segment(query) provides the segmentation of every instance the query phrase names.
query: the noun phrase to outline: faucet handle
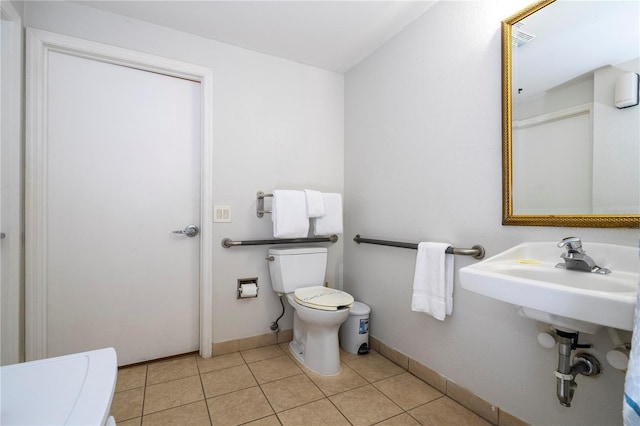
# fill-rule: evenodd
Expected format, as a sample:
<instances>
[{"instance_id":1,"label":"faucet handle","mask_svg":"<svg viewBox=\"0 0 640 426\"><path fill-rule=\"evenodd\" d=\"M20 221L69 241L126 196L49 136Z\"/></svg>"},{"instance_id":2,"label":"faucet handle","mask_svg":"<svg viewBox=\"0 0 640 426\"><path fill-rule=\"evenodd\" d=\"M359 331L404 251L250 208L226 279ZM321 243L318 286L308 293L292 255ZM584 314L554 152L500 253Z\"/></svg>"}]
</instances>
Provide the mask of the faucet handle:
<instances>
[{"instance_id":1,"label":"faucet handle","mask_svg":"<svg viewBox=\"0 0 640 426\"><path fill-rule=\"evenodd\" d=\"M582 240L578 237L567 237L558 242L557 246L561 248L566 246L568 252L573 253L583 253L582 246Z\"/></svg>"}]
</instances>

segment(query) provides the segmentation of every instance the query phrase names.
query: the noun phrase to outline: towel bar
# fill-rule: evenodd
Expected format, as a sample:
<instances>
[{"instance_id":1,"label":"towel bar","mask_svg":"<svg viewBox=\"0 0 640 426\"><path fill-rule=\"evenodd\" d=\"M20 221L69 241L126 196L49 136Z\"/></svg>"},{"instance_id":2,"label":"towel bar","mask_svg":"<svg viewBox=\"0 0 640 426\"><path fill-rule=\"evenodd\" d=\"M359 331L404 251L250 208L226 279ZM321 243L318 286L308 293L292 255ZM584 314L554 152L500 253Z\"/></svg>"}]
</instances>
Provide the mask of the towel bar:
<instances>
[{"instance_id":1,"label":"towel bar","mask_svg":"<svg viewBox=\"0 0 640 426\"><path fill-rule=\"evenodd\" d=\"M411 243L382 240L363 238L358 234L353 239L357 244L364 243L412 249L418 250L418 243ZM450 254L463 255L470 255L477 259L482 259L485 255L485 249L480 245L475 245L471 248L463 248L447 247L446 252Z\"/></svg>"},{"instance_id":2,"label":"towel bar","mask_svg":"<svg viewBox=\"0 0 640 426\"><path fill-rule=\"evenodd\" d=\"M327 242L334 243L338 241L338 235L330 235L332 236L324 237L301 238L281 239L255 240L235 241L229 238L224 238L221 243L224 248L228 248L236 246L270 245L275 244L287 244L304 243Z\"/></svg>"},{"instance_id":3,"label":"towel bar","mask_svg":"<svg viewBox=\"0 0 640 426\"><path fill-rule=\"evenodd\" d=\"M264 205L264 198L267 197L273 197L273 193L264 193L263 191L259 191L257 192L256 213L258 218L262 218L264 215L264 213L272 213L272 211L270 210L265 210Z\"/></svg>"}]
</instances>

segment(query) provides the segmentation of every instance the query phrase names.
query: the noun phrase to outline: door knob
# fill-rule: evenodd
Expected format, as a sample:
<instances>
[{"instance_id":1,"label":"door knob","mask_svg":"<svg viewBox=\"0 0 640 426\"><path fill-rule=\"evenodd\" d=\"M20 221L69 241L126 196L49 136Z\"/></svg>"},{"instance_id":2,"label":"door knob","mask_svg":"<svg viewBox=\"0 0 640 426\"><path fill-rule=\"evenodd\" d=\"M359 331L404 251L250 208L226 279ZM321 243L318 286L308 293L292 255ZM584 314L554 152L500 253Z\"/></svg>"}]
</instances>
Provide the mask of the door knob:
<instances>
[{"instance_id":1,"label":"door knob","mask_svg":"<svg viewBox=\"0 0 640 426\"><path fill-rule=\"evenodd\" d=\"M188 237L194 237L198 235L199 233L199 229L197 225L195 225L191 224L182 230L172 231L173 233L178 234L186 235Z\"/></svg>"}]
</instances>

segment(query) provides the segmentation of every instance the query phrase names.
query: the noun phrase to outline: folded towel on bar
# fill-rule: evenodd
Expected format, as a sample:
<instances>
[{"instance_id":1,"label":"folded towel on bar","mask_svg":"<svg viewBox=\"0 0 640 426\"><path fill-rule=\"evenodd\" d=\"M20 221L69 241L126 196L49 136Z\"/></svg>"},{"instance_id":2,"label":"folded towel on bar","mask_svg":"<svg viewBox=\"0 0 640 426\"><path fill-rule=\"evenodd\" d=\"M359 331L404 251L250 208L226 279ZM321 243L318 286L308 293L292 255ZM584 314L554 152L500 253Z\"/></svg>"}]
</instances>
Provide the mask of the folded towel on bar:
<instances>
[{"instance_id":1,"label":"folded towel on bar","mask_svg":"<svg viewBox=\"0 0 640 426\"><path fill-rule=\"evenodd\" d=\"M624 426L640 425L640 292L637 296L634 323L634 328L632 337L631 348L624 386L623 420Z\"/></svg>"},{"instance_id":2,"label":"folded towel on bar","mask_svg":"<svg viewBox=\"0 0 640 426\"><path fill-rule=\"evenodd\" d=\"M424 312L443 322L446 315L451 315L453 306L453 270L454 258L452 254L447 254L446 250L451 244L443 243L419 242L414 276L413 291L411 307L412 311Z\"/></svg>"},{"instance_id":3,"label":"folded towel on bar","mask_svg":"<svg viewBox=\"0 0 640 426\"><path fill-rule=\"evenodd\" d=\"M314 218L322 216L325 214L325 210L323 197L321 192L319 191L305 189L304 191L306 199L306 206L307 216L310 218Z\"/></svg>"},{"instance_id":4,"label":"folded towel on bar","mask_svg":"<svg viewBox=\"0 0 640 426\"><path fill-rule=\"evenodd\" d=\"M304 238L308 236L309 230L309 220L307 216L305 192L297 190L273 190L272 209L273 233L275 238Z\"/></svg>"},{"instance_id":5,"label":"folded towel on bar","mask_svg":"<svg viewBox=\"0 0 640 426\"><path fill-rule=\"evenodd\" d=\"M343 219L342 198L340 193L322 193L324 204L325 214L322 216L314 218L314 235L322 235L341 234L343 231Z\"/></svg>"}]
</instances>

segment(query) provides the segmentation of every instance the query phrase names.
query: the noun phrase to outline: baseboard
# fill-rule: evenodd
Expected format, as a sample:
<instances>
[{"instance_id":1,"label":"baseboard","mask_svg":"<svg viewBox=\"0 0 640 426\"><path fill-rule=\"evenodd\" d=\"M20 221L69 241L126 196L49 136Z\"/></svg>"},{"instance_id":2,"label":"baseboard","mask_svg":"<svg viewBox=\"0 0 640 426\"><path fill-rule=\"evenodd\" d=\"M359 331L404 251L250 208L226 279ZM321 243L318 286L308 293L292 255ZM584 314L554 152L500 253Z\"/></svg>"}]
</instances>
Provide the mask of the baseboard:
<instances>
[{"instance_id":1,"label":"baseboard","mask_svg":"<svg viewBox=\"0 0 640 426\"><path fill-rule=\"evenodd\" d=\"M293 340L293 330L289 329L290 330L282 330L277 333L271 333L259 335L227 341L215 343L212 344L212 352L213 356L221 355L246 350L283 343Z\"/></svg>"}]
</instances>

